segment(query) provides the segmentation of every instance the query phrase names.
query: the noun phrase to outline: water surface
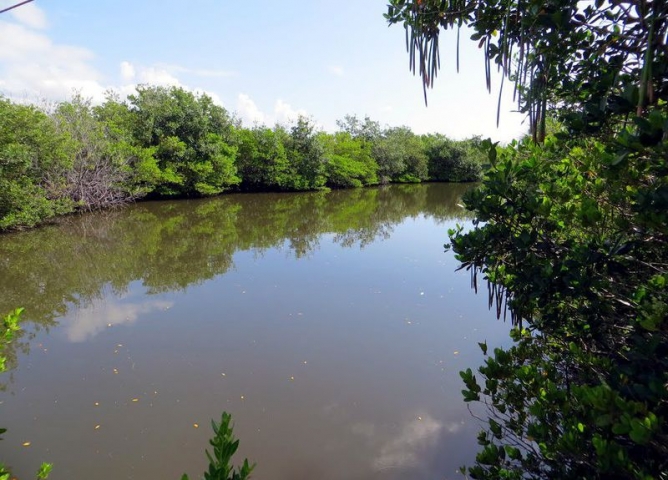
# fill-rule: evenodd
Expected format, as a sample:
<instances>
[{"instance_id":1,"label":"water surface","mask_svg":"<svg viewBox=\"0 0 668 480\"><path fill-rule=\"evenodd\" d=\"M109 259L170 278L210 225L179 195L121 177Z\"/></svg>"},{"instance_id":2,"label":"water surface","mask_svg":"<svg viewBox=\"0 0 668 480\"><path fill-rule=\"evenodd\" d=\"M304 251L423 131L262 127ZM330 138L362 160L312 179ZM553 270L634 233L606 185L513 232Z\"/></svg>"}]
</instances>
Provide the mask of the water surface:
<instances>
[{"instance_id":1,"label":"water surface","mask_svg":"<svg viewBox=\"0 0 668 480\"><path fill-rule=\"evenodd\" d=\"M210 418L219 419L223 410L232 413L242 455L258 463L254 479L459 479L456 468L474 459L478 426L461 400L459 371L483 362L476 342L500 343L508 329L487 310L486 297L473 294L467 272L455 272L456 259L442 251L449 227L471 223L459 200L467 185L427 184L317 193L227 195L215 199L137 204L117 211L72 217L54 226L0 237L0 312L24 305L26 333L11 355L12 372L1 378L7 391L0 393L0 425L9 429L0 445L0 458L7 461L19 478L30 478L41 460L55 463L51 479L178 479L184 471L197 479L206 466L204 452L210 433Z\"/></svg>"}]
</instances>

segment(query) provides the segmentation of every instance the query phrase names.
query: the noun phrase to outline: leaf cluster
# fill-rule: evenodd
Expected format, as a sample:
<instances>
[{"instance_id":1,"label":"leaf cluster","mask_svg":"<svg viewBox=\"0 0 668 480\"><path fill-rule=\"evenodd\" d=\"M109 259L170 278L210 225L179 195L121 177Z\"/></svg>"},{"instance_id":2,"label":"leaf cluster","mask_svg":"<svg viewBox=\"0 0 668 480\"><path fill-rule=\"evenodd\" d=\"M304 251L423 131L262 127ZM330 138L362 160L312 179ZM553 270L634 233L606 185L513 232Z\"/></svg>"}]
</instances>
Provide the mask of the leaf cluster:
<instances>
[{"instance_id":1,"label":"leaf cluster","mask_svg":"<svg viewBox=\"0 0 668 480\"><path fill-rule=\"evenodd\" d=\"M543 146L527 142L500 149L488 143L494 165L487 175L482 188L465 197L466 206L475 210L478 227L467 233L452 231L452 247L477 286L478 273L488 282L490 305L496 306L498 316L508 311L517 329L514 334L515 345L507 350L497 349L480 370L483 386L469 370L463 374L466 401L480 402L488 408L488 427L479 438L482 448L475 466L467 470L475 478L664 478L668 469L668 373L668 245L666 129L667 111L658 109L651 114L654 122L635 121L635 129L625 129L606 142L594 138L565 141L562 136L548 137ZM658 142L653 129L662 129Z\"/></svg>"},{"instance_id":2,"label":"leaf cluster","mask_svg":"<svg viewBox=\"0 0 668 480\"><path fill-rule=\"evenodd\" d=\"M248 460L244 459L242 466L237 468L232 465L232 458L238 449L239 441L234 437L232 424L230 426L231 416L228 412L223 412L220 423L211 422L214 435L209 442L213 449L213 455L207 450L204 450L209 461L209 469L205 471L203 476L205 480L244 480L248 479L255 466L249 464ZM189 480L188 476L185 473L180 480Z\"/></svg>"},{"instance_id":3,"label":"leaf cluster","mask_svg":"<svg viewBox=\"0 0 668 480\"><path fill-rule=\"evenodd\" d=\"M458 45L461 27L467 26L472 32L471 40L477 42L485 60L487 89L491 90L491 75L494 68L501 72L499 102L506 79L512 82L519 110L528 115L534 141L545 139L547 118L555 111L590 135L604 130L619 120L610 116L633 110L639 117L649 107L668 96L666 45L668 29L668 4L662 0L626 0L607 2L600 0L585 3L574 0L446 0L390 0L386 19L392 24L402 23L406 31L406 46L409 52L411 70L420 75L425 89L433 86L440 66L439 37L441 30L456 29ZM459 48L457 48L457 67L459 63Z\"/></svg>"}]
</instances>

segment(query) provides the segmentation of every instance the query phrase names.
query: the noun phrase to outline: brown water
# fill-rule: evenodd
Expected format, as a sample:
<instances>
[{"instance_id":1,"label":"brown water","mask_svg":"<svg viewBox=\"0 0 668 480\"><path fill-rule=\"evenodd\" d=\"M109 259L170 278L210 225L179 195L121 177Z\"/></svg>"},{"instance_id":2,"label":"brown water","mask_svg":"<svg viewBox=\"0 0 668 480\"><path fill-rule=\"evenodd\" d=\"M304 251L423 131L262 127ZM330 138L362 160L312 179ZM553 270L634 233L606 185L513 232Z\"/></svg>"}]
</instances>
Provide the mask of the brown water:
<instances>
[{"instance_id":1,"label":"brown water","mask_svg":"<svg viewBox=\"0 0 668 480\"><path fill-rule=\"evenodd\" d=\"M197 479L206 466L204 450L211 432L209 422L224 410L232 413L242 455L257 463L255 479L459 479L456 469L474 458L478 426L461 399L459 370L479 365L483 359L476 342L486 340L492 345L505 341L507 328L486 309L486 298L472 293L468 272L455 273L456 259L442 251L449 227L471 224L458 202L467 185L430 184L320 193L231 195L205 200L137 204L118 211L68 218L59 225L0 237L0 312L24 305L24 335L10 357L12 372L0 378L7 390L0 392L0 425L9 429L0 443L0 459L10 464L18 478L31 478L42 460L55 463L51 480L178 479L184 471Z\"/></svg>"}]
</instances>

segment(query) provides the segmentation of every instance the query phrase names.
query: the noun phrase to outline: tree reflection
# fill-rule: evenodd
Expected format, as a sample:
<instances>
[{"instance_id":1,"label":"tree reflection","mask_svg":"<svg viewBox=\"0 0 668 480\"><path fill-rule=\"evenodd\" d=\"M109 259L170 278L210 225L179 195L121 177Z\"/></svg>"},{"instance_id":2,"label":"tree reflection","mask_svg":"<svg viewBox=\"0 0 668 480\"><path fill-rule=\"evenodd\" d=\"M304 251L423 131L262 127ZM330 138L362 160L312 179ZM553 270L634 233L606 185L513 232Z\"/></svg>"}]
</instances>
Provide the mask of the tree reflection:
<instances>
[{"instance_id":1,"label":"tree reflection","mask_svg":"<svg viewBox=\"0 0 668 480\"><path fill-rule=\"evenodd\" d=\"M439 221L468 218L468 213L459 206L461 195L472 185L452 184L423 184L309 193L255 194L228 195L211 199L168 202L146 202L107 212L68 217L57 224L26 232L8 234L0 237L0 312L7 312L18 306L26 307L23 320L33 322L36 329L51 327L71 309L93 308L108 288L118 295L125 293L130 282L141 281L149 294L181 290L227 272L232 266L235 252L249 250L260 252L277 247L287 248L298 259L317 250L322 234L333 234L334 242L346 248L363 248L372 242L388 238L394 227L408 218L424 215Z\"/></svg>"}]
</instances>

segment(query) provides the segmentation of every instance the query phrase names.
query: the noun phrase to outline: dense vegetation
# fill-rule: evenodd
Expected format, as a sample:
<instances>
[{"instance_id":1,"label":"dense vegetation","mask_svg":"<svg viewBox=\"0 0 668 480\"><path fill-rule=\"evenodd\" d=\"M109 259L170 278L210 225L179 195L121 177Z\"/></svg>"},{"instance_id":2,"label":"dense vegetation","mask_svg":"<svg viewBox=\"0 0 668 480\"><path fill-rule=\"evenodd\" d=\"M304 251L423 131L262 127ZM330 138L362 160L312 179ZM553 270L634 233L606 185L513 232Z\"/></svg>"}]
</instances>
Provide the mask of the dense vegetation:
<instances>
[{"instance_id":1,"label":"dense vegetation","mask_svg":"<svg viewBox=\"0 0 668 480\"><path fill-rule=\"evenodd\" d=\"M205 95L197 95L178 87L137 86L136 93L123 100L110 94L104 104L96 106L78 95L47 112L0 97L0 231L34 226L56 216L77 211L101 209L145 197L158 198L207 196L229 191L297 191L368 186L392 182L417 182L432 180L467 182L480 180L484 156L478 140L454 141L442 135L418 136L405 127L384 128L367 117L363 122L351 115L339 122L340 131L332 134L318 130L311 119L300 117L291 125L243 127L233 116Z\"/></svg>"},{"instance_id":2,"label":"dense vegetation","mask_svg":"<svg viewBox=\"0 0 668 480\"><path fill-rule=\"evenodd\" d=\"M451 231L451 244L464 268L471 270L474 286L480 273L488 283L490 302L501 316L508 310L513 321L513 347L495 350L476 374L470 369L462 373L465 400L481 407L484 427L479 436L480 449L475 466L462 469L476 479L668 479L668 3L662 0L578 2L574 0L489 2L476 0L391 0L387 19L405 24L412 66L421 74L425 88L432 86L439 66L438 42L440 30L468 25L486 58L488 74L496 65L505 79L514 83L520 109L529 116L533 137L501 149L487 142L491 164L481 188L464 199L475 212L477 229Z\"/></svg>"}]
</instances>

